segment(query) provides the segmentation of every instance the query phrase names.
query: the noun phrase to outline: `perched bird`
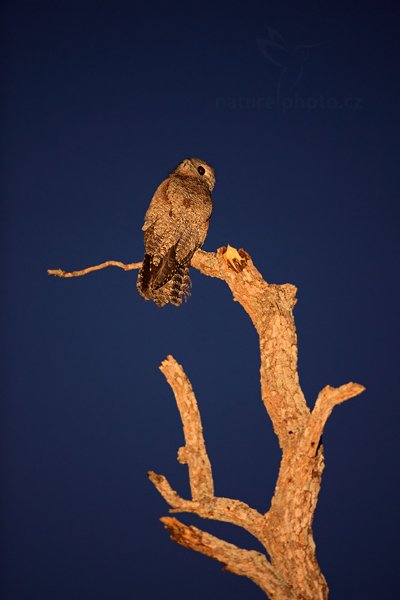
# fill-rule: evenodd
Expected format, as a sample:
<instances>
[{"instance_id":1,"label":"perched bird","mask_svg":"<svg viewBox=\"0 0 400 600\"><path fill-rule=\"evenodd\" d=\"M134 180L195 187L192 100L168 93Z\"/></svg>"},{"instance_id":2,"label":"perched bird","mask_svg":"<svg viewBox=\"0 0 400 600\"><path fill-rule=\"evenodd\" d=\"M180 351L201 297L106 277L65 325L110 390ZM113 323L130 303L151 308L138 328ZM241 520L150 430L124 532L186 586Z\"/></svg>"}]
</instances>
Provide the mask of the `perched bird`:
<instances>
[{"instance_id":1,"label":"perched bird","mask_svg":"<svg viewBox=\"0 0 400 600\"><path fill-rule=\"evenodd\" d=\"M145 222L143 227L144 235L145 253L143 263L138 275L137 288L141 296L146 300L152 300L161 307L168 303L180 306L183 299L189 296L191 283L189 275L190 262L194 253L204 242L207 232L212 210L211 192L215 183L215 173L213 168L200 159L190 158L182 161L160 185L154 194L145 216Z\"/></svg>"}]
</instances>

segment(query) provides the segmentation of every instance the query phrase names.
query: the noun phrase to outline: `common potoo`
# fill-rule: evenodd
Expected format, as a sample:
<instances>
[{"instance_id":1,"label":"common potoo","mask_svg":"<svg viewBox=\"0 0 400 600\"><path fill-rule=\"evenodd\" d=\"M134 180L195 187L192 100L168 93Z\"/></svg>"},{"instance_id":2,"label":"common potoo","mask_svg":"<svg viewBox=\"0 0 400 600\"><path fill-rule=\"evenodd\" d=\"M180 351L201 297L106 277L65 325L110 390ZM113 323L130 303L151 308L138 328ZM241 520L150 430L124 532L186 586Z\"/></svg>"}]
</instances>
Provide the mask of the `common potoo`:
<instances>
[{"instance_id":1,"label":"common potoo","mask_svg":"<svg viewBox=\"0 0 400 600\"><path fill-rule=\"evenodd\" d=\"M213 168L200 159L192 158L183 160L155 192L145 216L145 222L143 227L144 235L145 253L142 267L138 274L137 288L144 300L153 300L158 307L170 303L179 307L184 297L189 297L191 284L189 274L190 262L195 251L204 243L212 210L211 192L215 183L215 173Z\"/></svg>"}]
</instances>

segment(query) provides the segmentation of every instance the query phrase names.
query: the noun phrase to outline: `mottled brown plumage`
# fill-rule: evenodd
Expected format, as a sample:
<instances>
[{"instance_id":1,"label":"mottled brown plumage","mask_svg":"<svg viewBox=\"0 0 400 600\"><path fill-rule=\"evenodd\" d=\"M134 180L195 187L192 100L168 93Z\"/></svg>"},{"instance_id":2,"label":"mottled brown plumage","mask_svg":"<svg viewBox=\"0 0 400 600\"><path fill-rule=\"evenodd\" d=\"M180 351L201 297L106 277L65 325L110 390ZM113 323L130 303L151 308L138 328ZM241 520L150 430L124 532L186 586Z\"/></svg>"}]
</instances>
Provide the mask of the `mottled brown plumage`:
<instances>
[{"instance_id":1,"label":"mottled brown plumage","mask_svg":"<svg viewBox=\"0 0 400 600\"><path fill-rule=\"evenodd\" d=\"M161 183L154 195L145 216L144 230L145 253L143 264L138 276L137 288L144 300L153 300L159 307L169 303L179 306L184 298L189 296L191 283L189 274L190 262L195 251L204 243L212 210L211 192L215 183L214 169L199 159L191 158L182 161L166 180Z\"/></svg>"}]
</instances>

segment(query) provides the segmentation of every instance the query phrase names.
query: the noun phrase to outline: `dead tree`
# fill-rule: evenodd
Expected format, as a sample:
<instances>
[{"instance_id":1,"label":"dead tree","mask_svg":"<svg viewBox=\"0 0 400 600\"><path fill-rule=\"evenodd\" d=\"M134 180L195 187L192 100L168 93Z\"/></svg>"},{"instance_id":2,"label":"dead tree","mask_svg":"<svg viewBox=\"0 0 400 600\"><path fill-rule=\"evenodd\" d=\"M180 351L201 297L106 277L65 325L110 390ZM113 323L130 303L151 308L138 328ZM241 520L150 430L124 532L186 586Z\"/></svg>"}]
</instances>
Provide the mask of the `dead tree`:
<instances>
[{"instance_id":1,"label":"dead tree","mask_svg":"<svg viewBox=\"0 0 400 600\"><path fill-rule=\"evenodd\" d=\"M173 489L165 477L150 471L148 475L151 481L170 507L169 513L193 513L203 518L226 522L241 527L253 535L265 549L265 553L243 549L192 526L187 526L174 517L162 517L161 520L175 542L209 556L222 563L226 570L249 578L260 587L271 600L325 600L328 596L328 586L317 562L312 530L312 522L320 488L324 462L324 453L321 437L326 422L334 406L361 393L365 387L351 382L336 388L327 386L321 390L311 412L307 405L299 381L297 369L297 340L293 311L296 301L296 287L289 284L279 285L267 283L255 267L249 255L242 250L237 251L229 246L212 253L197 250L191 264L205 275L224 280L232 292L234 300L240 303L250 317L259 336L261 367L261 397L270 417L282 451L281 465L270 508L263 514L239 500L215 496L210 461L207 454L197 402L191 385L183 369L171 355L159 367L173 390L183 425L185 444L178 452L178 462L188 465L191 493L191 499L184 499ZM64 277L79 276L109 266L117 266L126 270L139 269L140 263L124 264L113 260L97 266L70 273L59 270L49 270L49 274Z\"/></svg>"}]
</instances>

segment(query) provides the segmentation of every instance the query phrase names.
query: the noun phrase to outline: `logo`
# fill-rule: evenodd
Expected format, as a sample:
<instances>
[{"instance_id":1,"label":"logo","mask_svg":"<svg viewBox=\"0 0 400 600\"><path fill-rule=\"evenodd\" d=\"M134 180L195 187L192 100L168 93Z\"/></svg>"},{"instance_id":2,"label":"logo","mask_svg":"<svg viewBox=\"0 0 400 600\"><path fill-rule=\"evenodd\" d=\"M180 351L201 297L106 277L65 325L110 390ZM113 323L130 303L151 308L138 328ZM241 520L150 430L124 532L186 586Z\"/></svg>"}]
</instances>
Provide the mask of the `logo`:
<instances>
[{"instance_id":1,"label":"logo","mask_svg":"<svg viewBox=\"0 0 400 600\"><path fill-rule=\"evenodd\" d=\"M266 60L279 69L276 97L277 107L281 106L283 98L288 96L292 96L296 93L296 89L303 76L306 64L312 54L312 50L323 44L302 44L295 46L290 45L280 33L268 26L267 31L267 37L257 39L257 46L260 52Z\"/></svg>"}]
</instances>

